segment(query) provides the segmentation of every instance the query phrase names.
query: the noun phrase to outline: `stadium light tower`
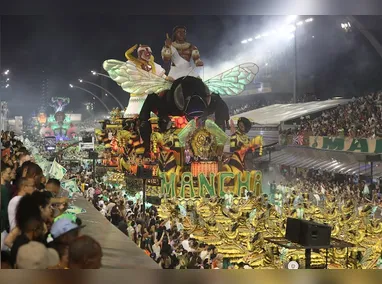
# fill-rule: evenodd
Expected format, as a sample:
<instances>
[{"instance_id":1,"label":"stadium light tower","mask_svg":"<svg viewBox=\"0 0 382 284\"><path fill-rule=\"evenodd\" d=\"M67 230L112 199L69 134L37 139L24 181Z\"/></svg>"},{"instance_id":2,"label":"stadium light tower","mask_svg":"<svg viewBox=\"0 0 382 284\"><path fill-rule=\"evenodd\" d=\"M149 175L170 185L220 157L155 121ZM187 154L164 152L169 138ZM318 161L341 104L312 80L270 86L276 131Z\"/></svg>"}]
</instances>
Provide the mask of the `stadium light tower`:
<instances>
[{"instance_id":1,"label":"stadium light tower","mask_svg":"<svg viewBox=\"0 0 382 284\"><path fill-rule=\"evenodd\" d=\"M267 31L263 33L259 34L254 37L255 40L270 38L282 38L286 36L287 39L294 39L294 76L293 99L294 103L297 103L297 35L296 33L298 28L306 24L313 22L314 19L312 17L305 19L298 19L298 15L291 15L286 18L286 24L282 25L276 30ZM247 44L252 41L252 37L241 41L242 44Z\"/></svg>"},{"instance_id":2,"label":"stadium light tower","mask_svg":"<svg viewBox=\"0 0 382 284\"><path fill-rule=\"evenodd\" d=\"M6 70L0 74L0 87L3 88L10 88L10 77L9 79L10 74L10 70L8 69Z\"/></svg>"},{"instance_id":3,"label":"stadium light tower","mask_svg":"<svg viewBox=\"0 0 382 284\"><path fill-rule=\"evenodd\" d=\"M350 22L346 22L348 23L341 23L341 28L346 32L351 32L352 30L351 31L352 26L351 26Z\"/></svg>"}]
</instances>

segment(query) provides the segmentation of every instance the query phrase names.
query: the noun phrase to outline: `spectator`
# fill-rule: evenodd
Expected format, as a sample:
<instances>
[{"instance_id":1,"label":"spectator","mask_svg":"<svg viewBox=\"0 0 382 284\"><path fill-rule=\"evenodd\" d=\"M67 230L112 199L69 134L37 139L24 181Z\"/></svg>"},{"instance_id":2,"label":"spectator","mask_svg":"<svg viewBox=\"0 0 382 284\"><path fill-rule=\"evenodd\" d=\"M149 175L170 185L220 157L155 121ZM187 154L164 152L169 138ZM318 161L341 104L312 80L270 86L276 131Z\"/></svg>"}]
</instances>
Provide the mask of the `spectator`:
<instances>
[{"instance_id":1,"label":"spectator","mask_svg":"<svg viewBox=\"0 0 382 284\"><path fill-rule=\"evenodd\" d=\"M99 243L89 236L84 235L78 238L70 244L69 249L69 269L97 269L101 268L102 264L101 265L102 257L102 251L101 247Z\"/></svg>"},{"instance_id":2,"label":"spectator","mask_svg":"<svg viewBox=\"0 0 382 284\"><path fill-rule=\"evenodd\" d=\"M60 259L59 264L53 268L58 269L67 269L69 264L69 245L75 240L79 237L81 228L85 226L81 226L74 222L70 219L66 218L62 218L53 223L50 233L53 239L54 240L47 245L54 249L58 252Z\"/></svg>"},{"instance_id":3,"label":"spectator","mask_svg":"<svg viewBox=\"0 0 382 284\"><path fill-rule=\"evenodd\" d=\"M57 252L53 249L47 248L42 244L34 241L31 241L21 246L18 251L16 261L16 268L21 269L46 269L53 266L57 265L59 262L59 256Z\"/></svg>"},{"instance_id":4,"label":"spectator","mask_svg":"<svg viewBox=\"0 0 382 284\"><path fill-rule=\"evenodd\" d=\"M314 119L303 119L298 130L300 132L308 132L313 133L314 136L335 136L355 138L371 138L382 137L382 105L381 103L382 95L381 91L377 93L373 93L366 96L355 99L348 103L326 111L322 112L321 116Z\"/></svg>"},{"instance_id":5,"label":"spectator","mask_svg":"<svg viewBox=\"0 0 382 284\"><path fill-rule=\"evenodd\" d=\"M11 251L11 262L12 266L14 266L18 252L19 248L24 245L32 241L36 241L42 243L44 242L44 238L45 234L44 224L41 217L31 216L26 216L27 219L22 221L20 228L21 233L15 240L12 246Z\"/></svg>"},{"instance_id":6,"label":"spectator","mask_svg":"<svg viewBox=\"0 0 382 284\"><path fill-rule=\"evenodd\" d=\"M1 235L1 250L5 249L4 248L4 241L6 237L9 232L9 225L8 214L7 210L11 197L11 191L9 185L10 180L11 182L11 174L12 170L10 166L2 162L1 163L1 210L0 215L1 229L0 227Z\"/></svg>"},{"instance_id":7,"label":"spectator","mask_svg":"<svg viewBox=\"0 0 382 284\"><path fill-rule=\"evenodd\" d=\"M9 203L8 208L8 214L10 226L10 230L13 230L16 226L16 210L21 199L21 198L27 194L32 194L35 190L35 188L34 179L30 178L21 178L19 182L19 187L18 191L17 196L13 197Z\"/></svg>"}]
</instances>

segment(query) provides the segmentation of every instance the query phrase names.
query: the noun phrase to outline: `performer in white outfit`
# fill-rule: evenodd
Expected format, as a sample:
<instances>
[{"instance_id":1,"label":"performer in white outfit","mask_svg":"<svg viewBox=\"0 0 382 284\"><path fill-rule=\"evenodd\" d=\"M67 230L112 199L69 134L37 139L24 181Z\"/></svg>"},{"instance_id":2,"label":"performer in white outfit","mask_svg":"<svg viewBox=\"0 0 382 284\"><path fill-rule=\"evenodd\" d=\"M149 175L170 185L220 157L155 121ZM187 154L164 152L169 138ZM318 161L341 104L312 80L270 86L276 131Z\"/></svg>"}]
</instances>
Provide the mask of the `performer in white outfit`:
<instances>
[{"instance_id":1,"label":"performer in white outfit","mask_svg":"<svg viewBox=\"0 0 382 284\"><path fill-rule=\"evenodd\" d=\"M186 41L186 27L178 26L173 29L173 34L172 39L167 36L165 43L165 45L162 49L162 58L165 62L169 62L171 60L172 64L168 77L169 77L175 80L179 78L185 76L200 77L194 68L191 63L191 58L193 59L196 67L200 67L203 66L198 49L190 43Z\"/></svg>"},{"instance_id":2,"label":"performer in white outfit","mask_svg":"<svg viewBox=\"0 0 382 284\"><path fill-rule=\"evenodd\" d=\"M125 52L125 56L127 60L134 63L137 67L154 74L165 79L167 79L164 69L158 64L154 62L154 58L152 54L152 51L150 47L146 45L135 45ZM147 94L130 94L130 98L128 106L124 112L124 118L133 117L138 115L147 96ZM138 58L135 58L132 53L137 49Z\"/></svg>"}]
</instances>

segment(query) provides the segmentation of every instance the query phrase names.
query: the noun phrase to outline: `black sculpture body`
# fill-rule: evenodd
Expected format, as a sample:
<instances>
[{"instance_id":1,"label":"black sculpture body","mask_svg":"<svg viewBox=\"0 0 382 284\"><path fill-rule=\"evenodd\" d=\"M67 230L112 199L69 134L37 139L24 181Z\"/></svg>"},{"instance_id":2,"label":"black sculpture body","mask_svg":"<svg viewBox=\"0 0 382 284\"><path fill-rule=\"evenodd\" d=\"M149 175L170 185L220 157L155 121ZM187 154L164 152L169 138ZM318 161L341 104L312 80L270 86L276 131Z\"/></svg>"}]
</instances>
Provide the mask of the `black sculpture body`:
<instances>
[{"instance_id":1,"label":"black sculpture body","mask_svg":"<svg viewBox=\"0 0 382 284\"><path fill-rule=\"evenodd\" d=\"M152 94L148 95L144 103L139 116L140 124L140 133L146 149L149 149L151 130L151 125L149 121L151 112L155 113L158 117L158 125L162 133L170 127L170 116L185 116L189 121L196 118L202 120L213 114L215 115L215 123L224 130L228 126L229 116L229 110L227 105L219 95L210 92L208 88L201 79L189 76L187 77L182 77L173 82L171 89L158 94Z\"/></svg>"}]
</instances>

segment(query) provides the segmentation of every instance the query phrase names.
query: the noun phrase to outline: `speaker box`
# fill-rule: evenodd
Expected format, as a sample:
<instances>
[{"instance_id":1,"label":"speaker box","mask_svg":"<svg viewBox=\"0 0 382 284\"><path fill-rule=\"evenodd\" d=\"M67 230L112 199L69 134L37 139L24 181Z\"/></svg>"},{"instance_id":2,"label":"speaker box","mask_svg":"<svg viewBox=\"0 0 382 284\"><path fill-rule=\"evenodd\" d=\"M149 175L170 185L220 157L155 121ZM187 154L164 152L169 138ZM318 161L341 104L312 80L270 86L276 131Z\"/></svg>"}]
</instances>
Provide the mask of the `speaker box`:
<instances>
[{"instance_id":1,"label":"speaker box","mask_svg":"<svg viewBox=\"0 0 382 284\"><path fill-rule=\"evenodd\" d=\"M137 172L136 176L139 178L146 179L151 179L152 177L152 170L151 168L147 169L142 166L140 166L137 168Z\"/></svg>"},{"instance_id":2,"label":"speaker box","mask_svg":"<svg viewBox=\"0 0 382 284\"><path fill-rule=\"evenodd\" d=\"M290 241L294 243L299 243L300 239L300 219L291 218L287 218L286 230L286 234L285 238Z\"/></svg>"},{"instance_id":3,"label":"speaker box","mask_svg":"<svg viewBox=\"0 0 382 284\"><path fill-rule=\"evenodd\" d=\"M98 159L98 153L94 151L90 151L89 154L88 158L91 159Z\"/></svg>"},{"instance_id":4,"label":"speaker box","mask_svg":"<svg viewBox=\"0 0 382 284\"><path fill-rule=\"evenodd\" d=\"M307 247L311 247L324 248L330 246L331 230L330 226L310 221L291 218L288 218L287 221L286 234L285 238L292 242L297 243L301 245Z\"/></svg>"},{"instance_id":5,"label":"speaker box","mask_svg":"<svg viewBox=\"0 0 382 284\"><path fill-rule=\"evenodd\" d=\"M299 244L310 247L315 247L324 248L330 246L331 232L331 227L327 225L317 223L310 221L305 220L301 220L300 227L300 239Z\"/></svg>"},{"instance_id":6,"label":"speaker box","mask_svg":"<svg viewBox=\"0 0 382 284\"><path fill-rule=\"evenodd\" d=\"M147 196L146 199L147 202L152 204L155 205L161 205L161 199L159 197L155 196Z\"/></svg>"},{"instance_id":7,"label":"speaker box","mask_svg":"<svg viewBox=\"0 0 382 284\"><path fill-rule=\"evenodd\" d=\"M366 155L366 162L380 162L382 160L381 157L382 155Z\"/></svg>"},{"instance_id":8,"label":"speaker box","mask_svg":"<svg viewBox=\"0 0 382 284\"><path fill-rule=\"evenodd\" d=\"M93 142L92 137L82 137L82 142L85 143L92 143Z\"/></svg>"}]
</instances>

